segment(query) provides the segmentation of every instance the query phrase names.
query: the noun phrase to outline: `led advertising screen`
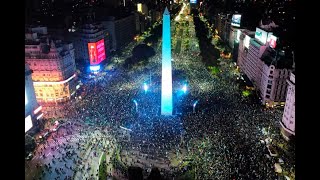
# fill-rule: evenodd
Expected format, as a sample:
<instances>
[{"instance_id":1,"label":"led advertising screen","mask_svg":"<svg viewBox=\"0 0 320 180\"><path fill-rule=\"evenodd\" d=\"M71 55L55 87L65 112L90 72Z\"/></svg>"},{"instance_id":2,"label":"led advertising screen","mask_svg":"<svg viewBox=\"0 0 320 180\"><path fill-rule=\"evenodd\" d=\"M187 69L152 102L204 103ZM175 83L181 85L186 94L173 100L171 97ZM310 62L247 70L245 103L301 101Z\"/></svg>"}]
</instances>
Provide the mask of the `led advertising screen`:
<instances>
[{"instance_id":1,"label":"led advertising screen","mask_svg":"<svg viewBox=\"0 0 320 180\"><path fill-rule=\"evenodd\" d=\"M88 43L88 48L90 63L90 65L96 65L100 63L101 62L106 59L105 48L104 43L104 39L102 39L95 43Z\"/></svg>"},{"instance_id":2,"label":"led advertising screen","mask_svg":"<svg viewBox=\"0 0 320 180\"><path fill-rule=\"evenodd\" d=\"M273 48L277 47L276 46L277 37L272 34L269 34L268 37L267 42L268 42L270 47Z\"/></svg>"},{"instance_id":3,"label":"led advertising screen","mask_svg":"<svg viewBox=\"0 0 320 180\"><path fill-rule=\"evenodd\" d=\"M32 125L31 115L30 115L26 117L25 120L25 132L26 132L30 129L32 128L33 124Z\"/></svg>"},{"instance_id":4,"label":"led advertising screen","mask_svg":"<svg viewBox=\"0 0 320 180\"><path fill-rule=\"evenodd\" d=\"M261 42L261 43L266 44L268 35L268 32L265 31L259 28L256 28L255 37L255 38ZM270 31L269 34L272 34Z\"/></svg>"},{"instance_id":5,"label":"led advertising screen","mask_svg":"<svg viewBox=\"0 0 320 180\"><path fill-rule=\"evenodd\" d=\"M239 14L233 14L231 22L231 25L236 27L240 27L241 19L241 15Z\"/></svg>"},{"instance_id":6,"label":"led advertising screen","mask_svg":"<svg viewBox=\"0 0 320 180\"><path fill-rule=\"evenodd\" d=\"M191 5L192 4L196 4L197 2L197 0L190 0Z\"/></svg>"},{"instance_id":7,"label":"led advertising screen","mask_svg":"<svg viewBox=\"0 0 320 180\"><path fill-rule=\"evenodd\" d=\"M26 90L25 91L25 105L29 104L28 103L28 100Z\"/></svg>"},{"instance_id":8,"label":"led advertising screen","mask_svg":"<svg viewBox=\"0 0 320 180\"><path fill-rule=\"evenodd\" d=\"M244 46L247 48L249 48L250 42L251 37L247 35L245 35L244 42Z\"/></svg>"}]
</instances>

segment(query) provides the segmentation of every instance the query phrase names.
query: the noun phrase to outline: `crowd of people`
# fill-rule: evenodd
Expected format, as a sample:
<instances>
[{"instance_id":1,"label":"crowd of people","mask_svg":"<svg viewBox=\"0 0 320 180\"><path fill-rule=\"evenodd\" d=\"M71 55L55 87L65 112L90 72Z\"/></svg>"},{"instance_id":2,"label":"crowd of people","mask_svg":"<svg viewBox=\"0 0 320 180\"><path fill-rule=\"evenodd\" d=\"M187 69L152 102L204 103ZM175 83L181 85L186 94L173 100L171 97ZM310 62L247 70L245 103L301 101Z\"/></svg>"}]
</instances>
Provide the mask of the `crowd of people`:
<instances>
[{"instance_id":1,"label":"crowd of people","mask_svg":"<svg viewBox=\"0 0 320 180\"><path fill-rule=\"evenodd\" d=\"M67 113L65 126L52 135L51 139L47 140L37 153L45 158L44 148L49 148L53 151L58 151L60 155L53 157L53 161L42 165L46 168L41 172L64 174L68 168L72 173L64 179L81 176L87 179L98 176L98 168L96 172L89 171L95 162L86 161L99 153L106 153L110 160L104 165L107 170L107 175L127 178L127 167L132 166L138 166L143 169L146 176L152 167L158 167L163 177L170 179L181 175L188 170L193 170L197 179L276 179L277 175L273 170L273 165L276 160L266 155L265 143L261 143L267 136L260 131L264 128L278 129L276 122L280 119L282 114L280 110L267 110L256 102L248 102L240 93L238 83L227 81L222 78L214 77L209 73L199 57L194 55L190 52L184 52L175 57L173 64L173 72L182 72L184 77L174 77L173 85L174 117L164 117L160 116L161 94L161 52L151 58L147 66L134 68L129 70L119 66L108 72L106 76L83 80L83 85L75 97L65 109ZM64 137L66 141L53 147L47 145ZM70 143L68 137L72 135L80 137L75 143ZM180 93L182 85L188 83L187 92ZM58 161L65 166L52 167ZM148 90L143 89L143 83L148 83ZM73 166L68 165L68 161L73 161ZM106 139L109 143L98 143ZM101 133L98 135L91 135L97 131ZM89 149L90 155L85 157ZM114 153L119 151L119 157ZM188 163L182 163L188 158ZM176 165L174 161L180 161ZM195 101L199 103L195 106Z\"/></svg>"}]
</instances>

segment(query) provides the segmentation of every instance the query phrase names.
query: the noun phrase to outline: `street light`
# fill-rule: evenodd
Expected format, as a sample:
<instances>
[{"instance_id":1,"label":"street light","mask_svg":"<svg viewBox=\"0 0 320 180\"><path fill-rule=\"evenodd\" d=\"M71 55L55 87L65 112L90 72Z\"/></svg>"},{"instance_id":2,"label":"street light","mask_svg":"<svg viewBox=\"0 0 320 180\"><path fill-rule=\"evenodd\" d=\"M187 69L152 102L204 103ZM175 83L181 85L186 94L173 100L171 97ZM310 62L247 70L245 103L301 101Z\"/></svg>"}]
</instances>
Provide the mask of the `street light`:
<instances>
[{"instance_id":1,"label":"street light","mask_svg":"<svg viewBox=\"0 0 320 180\"><path fill-rule=\"evenodd\" d=\"M185 84L184 84L182 89L185 94L187 90L187 85Z\"/></svg>"},{"instance_id":2,"label":"street light","mask_svg":"<svg viewBox=\"0 0 320 180\"><path fill-rule=\"evenodd\" d=\"M193 113L195 113L195 108L198 102L198 100L194 102L193 107Z\"/></svg>"},{"instance_id":3,"label":"street light","mask_svg":"<svg viewBox=\"0 0 320 180\"><path fill-rule=\"evenodd\" d=\"M145 82L143 86L145 92L147 92L148 88L148 86Z\"/></svg>"}]
</instances>

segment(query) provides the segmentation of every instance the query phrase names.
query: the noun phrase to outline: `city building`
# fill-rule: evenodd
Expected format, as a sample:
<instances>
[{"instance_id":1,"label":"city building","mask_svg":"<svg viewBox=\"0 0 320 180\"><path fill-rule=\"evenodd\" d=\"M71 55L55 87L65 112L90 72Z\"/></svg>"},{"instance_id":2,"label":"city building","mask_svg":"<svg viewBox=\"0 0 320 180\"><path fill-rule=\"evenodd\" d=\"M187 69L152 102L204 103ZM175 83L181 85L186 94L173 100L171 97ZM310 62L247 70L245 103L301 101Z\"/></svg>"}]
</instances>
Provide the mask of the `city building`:
<instances>
[{"instance_id":1,"label":"city building","mask_svg":"<svg viewBox=\"0 0 320 180\"><path fill-rule=\"evenodd\" d=\"M26 65L25 63L25 133L33 134L37 132L39 129L43 115L42 110L42 106L39 105L36 98L35 91L33 84L32 78L31 77L32 71L27 63Z\"/></svg>"},{"instance_id":2,"label":"city building","mask_svg":"<svg viewBox=\"0 0 320 180\"><path fill-rule=\"evenodd\" d=\"M284 107L287 90L287 85L286 80L290 77L290 73L292 72L293 59L285 53L292 53L290 52L286 52L282 50L276 50L268 46L261 58L263 62L263 66L261 79L260 90L260 94L262 98L262 103L268 106L272 107L280 105Z\"/></svg>"},{"instance_id":3,"label":"city building","mask_svg":"<svg viewBox=\"0 0 320 180\"><path fill-rule=\"evenodd\" d=\"M136 33L136 18L134 14L124 17L113 17L115 16L108 17L104 20L100 21L106 31L110 33L111 41L112 43L110 48L113 50L118 50L122 47L133 41L134 37Z\"/></svg>"},{"instance_id":4,"label":"city building","mask_svg":"<svg viewBox=\"0 0 320 180\"><path fill-rule=\"evenodd\" d=\"M151 18L151 22L152 24L155 23L155 22L160 20L161 16L161 12L155 9L151 9L149 12Z\"/></svg>"},{"instance_id":5,"label":"city building","mask_svg":"<svg viewBox=\"0 0 320 180\"><path fill-rule=\"evenodd\" d=\"M226 39L230 48L233 49L236 47L239 47L236 45L238 45L240 38L241 30L243 30L243 29L235 27L230 27L229 33L229 37Z\"/></svg>"},{"instance_id":6,"label":"city building","mask_svg":"<svg viewBox=\"0 0 320 180\"><path fill-rule=\"evenodd\" d=\"M250 44L250 40L255 37L254 36L255 32L254 31L250 31L246 29L245 29L241 31L239 38L238 56L237 60L237 64L242 71L244 71L247 60L248 52Z\"/></svg>"},{"instance_id":7,"label":"city building","mask_svg":"<svg viewBox=\"0 0 320 180\"><path fill-rule=\"evenodd\" d=\"M90 57L91 53L90 55L88 45L89 43L98 44L102 39L103 41L104 45L104 55L108 60L108 55L110 51L111 45L110 40L111 38L109 37L110 35L108 31L104 29L104 28L103 24L99 23L92 23L90 24L85 24L80 27L77 31L73 33L73 37L72 39L75 49L75 59L78 61L92 64L92 60L93 61L97 59ZM102 59L99 63L104 60L106 59Z\"/></svg>"},{"instance_id":8,"label":"city building","mask_svg":"<svg viewBox=\"0 0 320 180\"><path fill-rule=\"evenodd\" d=\"M237 63L241 71L245 74L255 87L259 94L261 98L261 102L268 107L284 106L285 102L286 91L287 87L286 80L289 76L293 68L293 61L292 52L288 51L287 52L282 49L275 48L276 42L277 37L272 34L272 32L268 32L261 29L257 28L254 38L251 31L246 30L242 30L239 39L239 43L238 56Z\"/></svg>"},{"instance_id":9,"label":"city building","mask_svg":"<svg viewBox=\"0 0 320 180\"><path fill-rule=\"evenodd\" d=\"M229 15L223 14L221 13L220 15L220 13L216 15L215 18L214 23L216 31L217 29L218 34L223 41L227 40L226 39L226 37L225 26Z\"/></svg>"},{"instance_id":10,"label":"city building","mask_svg":"<svg viewBox=\"0 0 320 180\"><path fill-rule=\"evenodd\" d=\"M148 8L146 4L142 3L137 3L137 12L139 12L144 15L147 16L148 16Z\"/></svg>"},{"instance_id":11,"label":"city building","mask_svg":"<svg viewBox=\"0 0 320 180\"><path fill-rule=\"evenodd\" d=\"M135 19L136 31L134 31L138 34L143 33L145 30L146 23L145 22L145 16L137 12L134 13L135 17Z\"/></svg>"},{"instance_id":12,"label":"city building","mask_svg":"<svg viewBox=\"0 0 320 180\"><path fill-rule=\"evenodd\" d=\"M245 74L255 86L256 87L260 87L262 69L263 65L263 63L260 59L260 58L264 52L267 46L266 44L262 43L261 43L255 38L250 38L248 43L248 39L244 40L246 42L244 42L242 47L239 46L239 48L244 48L240 51L242 51L242 58L241 60L242 66L239 66L241 71ZM238 51L238 57L240 53ZM239 61L238 64L240 64Z\"/></svg>"},{"instance_id":13,"label":"city building","mask_svg":"<svg viewBox=\"0 0 320 180\"><path fill-rule=\"evenodd\" d=\"M49 109L53 108L56 105L60 105L69 100L74 93L76 89L75 58L74 48L72 42L63 42L60 40L56 40L52 39L46 34L38 33L29 28L26 34L25 39L25 61L33 72L32 77L34 87L37 101L42 106L45 117L48 117Z\"/></svg>"},{"instance_id":14,"label":"city building","mask_svg":"<svg viewBox=\"0 0 320 180\"><path fill-rule=\"evenodd\" d=\"M295 72L291 72L290 76L287 80L288 85L287 94L286 98L284 111L282 121L280 121L281 127L281 133L286 140L289 140L292 135L294 136L295 134Z\"/></svg>"},{"instance_id":15,"label":"city building","mask_svg":"<svg viewBox=\"0 0 320 180\"><path fill-rule=\"evenodd\" d=\"M122 0L103 0L103 3L107 6L114 8L116 8L121 5L121 1L124 1Z\"/></svg>"}]
</instances>

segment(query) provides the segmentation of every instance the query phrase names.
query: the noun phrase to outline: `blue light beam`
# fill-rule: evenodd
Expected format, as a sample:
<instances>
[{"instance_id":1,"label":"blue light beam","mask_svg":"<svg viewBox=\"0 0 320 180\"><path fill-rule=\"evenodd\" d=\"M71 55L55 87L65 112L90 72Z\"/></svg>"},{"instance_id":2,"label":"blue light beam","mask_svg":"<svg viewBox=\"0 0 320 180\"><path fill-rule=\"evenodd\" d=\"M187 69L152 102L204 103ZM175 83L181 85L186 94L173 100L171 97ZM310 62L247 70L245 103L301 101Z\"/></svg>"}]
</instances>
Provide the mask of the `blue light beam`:
<instances>
[{"instance_id":1,"label":"blue light beam","mask_svg":"<svg viewBox=\"0 0 320 180\"><path fill-rule=\"evenodd\" d=\"M187 85L185 83L182 89L182 90L185 94L187 90Z\"/></svg>"}]
</instances>

